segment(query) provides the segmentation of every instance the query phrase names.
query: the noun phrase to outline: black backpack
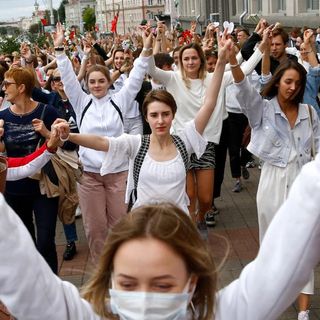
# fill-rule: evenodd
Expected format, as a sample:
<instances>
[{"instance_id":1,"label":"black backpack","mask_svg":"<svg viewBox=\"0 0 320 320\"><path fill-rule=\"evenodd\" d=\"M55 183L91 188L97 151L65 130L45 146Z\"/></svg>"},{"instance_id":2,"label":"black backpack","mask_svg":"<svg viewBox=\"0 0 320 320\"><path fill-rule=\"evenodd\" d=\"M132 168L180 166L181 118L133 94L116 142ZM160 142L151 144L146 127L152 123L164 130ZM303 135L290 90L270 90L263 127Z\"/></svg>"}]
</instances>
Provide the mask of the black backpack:
<instances>
[{"instance_id":1,"label":"black backpack","mask_svg":"<svg viewBox=\"0 0 320 320\"><path fill-rule=\"evenodd\" d=\"M128 212L130 211L133 205L137 199L137 189L139 178L140 172L144 159L149 148L150 142L150 135L141 135L141 145L137 154L134 160L133 173L134 184L134 188L131 193L128 206ZM182 157L185 167L187 173L189 166L189 156L187 152L186 147L184 143L180 137L176 135L171 135L171 136L176 147L180 153Z\"/></svg>"}]
</instances>

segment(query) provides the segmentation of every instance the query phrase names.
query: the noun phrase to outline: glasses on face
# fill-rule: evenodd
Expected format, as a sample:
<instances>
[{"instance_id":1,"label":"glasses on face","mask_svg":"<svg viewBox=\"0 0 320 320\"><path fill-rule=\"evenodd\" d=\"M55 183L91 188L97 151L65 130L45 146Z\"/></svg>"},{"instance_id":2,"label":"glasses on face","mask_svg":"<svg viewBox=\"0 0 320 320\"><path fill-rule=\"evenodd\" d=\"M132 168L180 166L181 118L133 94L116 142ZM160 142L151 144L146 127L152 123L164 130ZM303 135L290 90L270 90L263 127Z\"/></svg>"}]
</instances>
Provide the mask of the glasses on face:
<instances>
[{"instance_id":1,"label":"glasses on face","mask_svg":"<svg viewBox=\"0 0 320 320\"><path fill-rule=\"evenodd\" d=\"M60 82L61 81L61 77L59 76L55 77L54 77L51 79L55 82Z\"/></svg>"},{"instance_id":2,"label":"glasses on face","mask_svg":"<svg viewBox=\"0 0 320 320\"><path fill-rule=\"evenodd\" d=\"M16 84L16 82L12 82L7 80L3 80L2 85L2 87L7 87L12 84Z\"/></svg>"}]
</instances>

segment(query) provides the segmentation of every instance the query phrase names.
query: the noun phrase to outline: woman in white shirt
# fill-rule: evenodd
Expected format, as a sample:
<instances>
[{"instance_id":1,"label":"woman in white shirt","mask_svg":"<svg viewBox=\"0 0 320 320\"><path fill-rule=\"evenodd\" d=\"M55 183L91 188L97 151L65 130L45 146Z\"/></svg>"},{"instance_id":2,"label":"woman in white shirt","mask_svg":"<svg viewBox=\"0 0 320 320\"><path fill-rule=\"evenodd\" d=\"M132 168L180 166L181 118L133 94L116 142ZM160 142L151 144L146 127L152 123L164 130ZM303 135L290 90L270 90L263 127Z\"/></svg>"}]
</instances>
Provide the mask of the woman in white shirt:
<instances>
[{"instance_id":1,"label":"woman in white shirt","mask_svg":"<svg viewBox=\"0 0 320 320\"><path fill-rule=\"evenodd\" d=\"M87 71L86 80L90 94L86 94L82 89L73 70L71 62L64 53L64 34L61 24L57 23L57 31L54 36L54 42L58 66L66 94L76 113L77 123L80 133L86 133L114 137L120 136L123 132L123 116L126 112L126 108L132 105L132 103L140 89L148 66L149 57L152 52L152 34L144 34L144 48L140 56L136 61L128 79L122 89L113 95L108 91L111 84L109 70L103 65L93 65ZM80 205L83 216L84 227L93 262L97 263L108 229L114 225L127 211L127 207L124 202L126 186L128 163L127 159L121 159L109 174L101 175L100 170L104 157L104 153L86 148L80 147L79 151L80 159L84 167L83 178L78 190Z\"/></svg>"},{"instance_id":2,"label":"woman in white shirt","mask_svg":"<svg viewBox=\"0 0 320 320\"><path fill-rule=\"evenodd\" d=\"M180 150L170 133L171 126L177 107L174 99L171 94L163 90L154 90L147 95L143 105L143 113L152 130L148 150L143 160L136 190L137 198L134 208L152 201L163 200L170 201L176 204L187 213L189 201L186 192L186 167ZM141 145L141 135L125 135L115 138L97 136L69 134L69 128L63 121L59 126L63 136L69 136L69 140L85 147L107 152L101 170L101 175L108 174L115 167L120 160L126 158L130 159L128 183L127 187L126 202L128 202L132 191L135 187L134 182L134 162ZM206 148L206 141L202 136L204 130L214 109L218 95L228 53L228 46L232 43L228 41L222 47L213 77L212 77L206 97L194 120L190 121L180 133L180 137L188 154L195 153L199 158Z\"/></svg>"},{"instance_id":3,"label":"woman in white shirt","mask_svg":"<svg viewBox=\"0 0 320 320\"><path fill-rule=\"evenodd\" d=\"M272 78L261 94L271 100L264 99L250 84L237 64L232 69L236 87L237 98L244 113L248 118L252 131L251 140L248 146L248 150L264 161L257 192L257 203L260 244L271 222L275 217L276 213L287 197L294 181L304 164L310 161L319 148L320 132L319 119L315 110L311 105L302 103L306 84L306 72L303 66L293 59L287 59L278 66ZM313 273L310 280L304 288L299 298L299 307L301 311L298 319L308 320L308 295L313 294ZM231 54L231 62L235 61L235 56Z\"/></svg>"},{"instance_id":4,"label":"woman in white shirt","mask_svg":"<svg viewBox=\"0 0 320 320\"><path fill-rule=\"evenodd\" d=\"M202 103L211 81L212 73L206 73L206 60L203 52L200 46L194 43L192 43L181 48L179 52L179 70L175 71L164 71L156 67L153 59L151 60L150 67L148 72L154 80L161 82L174 97L177 103L177 112L173 126L174 132L177 134L182 131L186 123L194 118ZM224 74L220 91L215 109L204 132L204 136L208 141L207 149L204 155L199 159L192 157L191 166L187 178L188 194L190 198L191 205L189 207L190 214L194 215L196 211L196 203L198 203L197 218L198 226L200 230L206 230L205 215L211 213L212 200L213 196L213 186L215 162L215 149L214 144L219 144L223 120L227 118L227 113L225 109L225 87L232 82L232 76L230 71ZM263 47L261 45L243 67L245 74L251 73L256 65L261 60ZM214 225L214 218L211 214L210 224ZM222 184L222 179L220 174L219 179Z\"/></svg>"}]
</instances>

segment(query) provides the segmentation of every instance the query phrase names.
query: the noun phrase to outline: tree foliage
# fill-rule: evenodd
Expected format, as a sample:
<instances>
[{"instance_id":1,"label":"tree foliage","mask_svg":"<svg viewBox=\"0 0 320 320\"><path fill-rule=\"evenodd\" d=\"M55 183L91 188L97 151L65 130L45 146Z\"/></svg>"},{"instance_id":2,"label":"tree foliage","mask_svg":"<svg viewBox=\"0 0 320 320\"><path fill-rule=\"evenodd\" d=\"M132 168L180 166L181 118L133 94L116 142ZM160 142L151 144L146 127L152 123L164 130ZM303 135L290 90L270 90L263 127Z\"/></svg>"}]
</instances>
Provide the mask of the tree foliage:
<instances>
[{"instance_id":1,"label":"tree foliage","mask_svg":"<svg viewBox=\"0 0 320 320\"><path fill-rule=\"evenodd\" d=\"M61 2L59 7L57 11L59 18L59 19L61 23L65 23L65 5L68 4L68 0L62 0L62 2Z\"/></svg>"},{"instance_id":2,"label":"tree foliage","mask_svg":"<svg viewBox=\"0 0 320 320\"><path fill-rule=\"evenodd\" d=\"M94 29L96 23L95 10L92 8L88 7L83 10L83 15L82 19L84 23L84 26L85 30L90 31Z\"/></svg>"},{"instance_id":3,"label":"tree foliage","mask_svg":"<svg viewBox=\"0 0 320 320\"><path fill-rule=\"evenodd\" d=\"M40 33L41 29L40 23L36 23L31 25L30 24L29 31L31 34L36 34Z\"/></svg>"},{"instance_id":4,"label":"tree foliage","mask_svg":"<svg viewBox=\"0 0 320 320\"><path fill-rule=\"evenodd\" d=\"M5 36L7 37L2 37L0 43L0 51L1 53L10 54L15 51L20 51L20 43L16 41L16 38L11 36Z\"/></svg>"}]
</instances>

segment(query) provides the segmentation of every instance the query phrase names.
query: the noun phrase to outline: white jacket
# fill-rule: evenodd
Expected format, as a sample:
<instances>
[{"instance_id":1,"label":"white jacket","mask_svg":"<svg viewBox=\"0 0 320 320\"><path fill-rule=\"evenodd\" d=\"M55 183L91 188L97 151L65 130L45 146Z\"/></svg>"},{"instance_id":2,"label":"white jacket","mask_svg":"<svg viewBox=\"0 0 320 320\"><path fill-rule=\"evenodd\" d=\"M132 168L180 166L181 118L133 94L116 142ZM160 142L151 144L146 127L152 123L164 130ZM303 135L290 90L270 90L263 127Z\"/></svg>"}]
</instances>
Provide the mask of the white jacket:
<instances>
[{"instance_id":1,"label":"white jacket","mask_svg":"<svg viewBox=\"0 0 320 320\"><path fill-rule=\"evenodd\" d=\"M125 83L121 90L113 95L108 94L102 98L99 99L90 94L86 94L82 89L73 70L72 65L70 61L65 54L57 55L57 61L65 91L76 114L78 127L81 133L92 134L103 136L115 137L119 136L124 132L122 123L118 113L110 102L111 98L120 109L123 114L126 114L126 108L133 105L134 100L141 87L145 75L148 68L150 57L140 57L135 60L133 68L128 79ZM104 152L92 150L88 148L80 147L79 152L80 158L85 171L99 173L105 154ZM119 162L113 173L124 171L128 169L128 160L124 159ZM81 127L80 124L81 115L83 111L92 98L92 103L86 112Z\"/></svg>"}]
</instances>

